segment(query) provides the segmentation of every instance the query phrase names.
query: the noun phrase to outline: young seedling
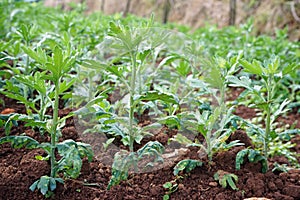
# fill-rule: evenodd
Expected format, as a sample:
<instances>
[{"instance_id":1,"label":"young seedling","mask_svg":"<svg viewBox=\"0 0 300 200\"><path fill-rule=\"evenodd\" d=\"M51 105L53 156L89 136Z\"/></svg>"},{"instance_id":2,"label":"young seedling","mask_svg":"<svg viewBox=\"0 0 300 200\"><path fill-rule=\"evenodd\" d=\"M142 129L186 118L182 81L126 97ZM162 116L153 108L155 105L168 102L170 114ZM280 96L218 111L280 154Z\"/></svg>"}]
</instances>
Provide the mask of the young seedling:
<instances>
[{"instance_id":1,"label":"young seedling","mask_svg":"<svg viewBox=\"0 0 300 200\"><path fill-rule=\"evenodd\" d=\"M219 182L220 185L224 188L225 188L229 185L230 186L232 190L238 190L238 189L234 183L238 181L238 177L234 174L228 173L222 170L218 170L214 175L214 179Z\"/></svg>"},{"instance_id":2,"label":"young seedling","mask_svg":"<svg viewBox=\"0 0 300 200\"><path fill-rule=\"evenodd\" d=\"M169 182L167 182L162 186L166 189L169 189L163 197L163 200L167 200L170 199L170 195L175 192L178 188L178 184L177 182L178 180L183 178L183 176L178 176L179 172L184 172L188 173L192 171L195 168L199 166L202 166L203 163L201 161L189 159L185 159L177 163L175 167L174 168L173 173L176 178L173 180Z\"/></svg>"},{"instance_id":3,"label":"young seedling","mask_svg":"<svg viewBox=\"0 0 300 200\"><path fill-rule=\"evenodd\" d=\"M164 188L168 190L164 196L163 195L163 200L168 200L170 199L170 195L176 191L177 191L178 187L178 184L176 183L177 179L174 180L170 182L167 182L164 184L163 185Z\"/></svg>"}]
</instances>

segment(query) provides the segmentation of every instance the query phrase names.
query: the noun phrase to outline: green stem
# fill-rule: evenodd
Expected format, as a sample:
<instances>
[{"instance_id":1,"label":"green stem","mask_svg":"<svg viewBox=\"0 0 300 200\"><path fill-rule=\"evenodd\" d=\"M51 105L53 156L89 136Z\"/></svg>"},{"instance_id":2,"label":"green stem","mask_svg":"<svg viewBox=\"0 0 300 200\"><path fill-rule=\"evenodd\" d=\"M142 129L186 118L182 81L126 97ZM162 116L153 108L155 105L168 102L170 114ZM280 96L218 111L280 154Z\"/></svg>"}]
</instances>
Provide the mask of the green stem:
<instances>
[{"instance_id":1,"label":"green stem","mask_svg":"<svg viewBox=\"0 0 300 200\"><path fill-rule=\"evenodd\" d=\"M51 172L50 176L54 178L56 175L56 168L55 170L56 164L55 154L56 144L56 137L58 122L58 118L59 100L59 87L60 79L58 79L55 84L55 99L53 111L53 121L51 133L51 155L50 153L51 161Z\"/></svg>"},{"instance_id":2,"label":"green stem","mask_svg":"<svg viewBox=\"0 0 300 200\"><path fill-rule=\"evenodd\" d=\"M211 163L213 154L212 152L211 145L211 131L209 131L207 137L207 147L208 153L207 151L208 156L209 164Z\"/></svg>"},{"instance_id":3,"label":"green stem","mask_svg":"<svg viewBox=\"0 0 300 200\"><path fill-rule=\"evenodd\" d=\"M130 103L129 120L129 127L130 147L129 147L131 152L133 152L134 135L133 130L134 111L134 97L135 91L136 73L136 54L131 52L132 68L131 78L130 89Z\"/></svg>"},{"instance_id":4,"label":"green stem","mask_svg":"<svg viewBox=\"0 0 300 200\"><path fill-rule=\"evenodd\" d=\"M270 117L271 119L270 114L271 116L270 109L270 104L268 104L267 110L267 114L266 125L265 123L266 127L265 133L264 144L264 155L267 159L268 157L268 145L270 134L270 130L271 124L270 124L271 122Z\"/></svg>"},{"instance_id":5,"label":"green stem","mask_svg":"<svg viewBox=\"0 0 300 200\"><path fill-rule=\"evenodd\" d=\"M41 96L40 103L39 118L39 120L44 121L44 111L45 107L44 102L45 96L44 95L40 93L40 98Z\"/></svg>"},{"instance_id":6,"label":"green stem","mask_svg":"<svg viewBox=\"0 0 300 200\"><path fill-rule=\"evenodd\" d=\"M29 101L28 96L28 88L25 84L23 88L24 90L24 98L28 101ZM29 116L32 116L32 111L31 111L29 106L27 105L29 104L25 104L26 112Z\"/></svg>"},{"instance_id":7,"label":"green stem","mask_svg":"<svg viewBox=\"0 0 300 200\"><path fill-rule=\"evenodd\" d=\"M226 85L223 85L220 90L220 95L219 106L221 106L221 116L220 114L221 120L222 120L224 116L224 114L226 110L225 97Z\"/></svg>"},{"instance_id":8,"label":"green stem","mask_svg":"<svg viewBox=\"0 0 300 200\"><path fill-rule=\"evenodd\" d=\"M273 79L271 75L269 75L268 80L267 84L266 82L267 90L267 108L266 113L267 111L267 116L265 124L265 131L264 144L263 153L266 159L268 158L268 147L270 135L271 129L271 105L272 91Z\"/></svg>"},{"instance_id":9,"label":"green stem","mask_svg":"<svg viewBox=\"0 0 300 200\"><path fill-rule=\"evenodd\" d=\"M26 62L25 66L26 64L25 74L29 75L26 73L31 70L27 69L29 68L29 57L27 54L26 58ZM29 93L28 88L26 85L22 88L24 88L24 96L27 101L28 99L28 91ZM28 105L25 104L27 114L30 116L32 116L32 113ZM29 43L26 39L25 41L25 45L28 46Z\"/></svg>"},{"instance_id":10,"label":"green stem","mask_svg":"<svg viewBox=\"0 0 300 200\"><path fill-rule=\"evenodd\" d=\"M40 97L41 95L40 104L40 109L38 110L39 118L40 121L44 121L45 115L45 102L44 104L45 96L43 94L39 93ZM39 130L42 136L44 135L44 130L45 129L41 128Z\"/></svg>"},{"instance_id":11,"label":"green stem","mask_svg":"<svg viewBox=\"0 0 300 200\"><path fill-rule=\"evenodd\" d=\"M142 91L142 81L141 74L141 70L140 67L137 71L138 77L138 94L141 95Z\"/></svg>"},{"instance_id":12,"label":"green stem","mask_svg":"<svg viewBox=\"0 0 300 200\"><path fill-rule=\"evenodd\" d=\"M88 102L92 100L93 98L93 87L92 89L93 85L92 83L93 83L91 74L89 74L88 79L89 85L89 89L88 87L89 93Z\"/></svg>"}]
</instances>

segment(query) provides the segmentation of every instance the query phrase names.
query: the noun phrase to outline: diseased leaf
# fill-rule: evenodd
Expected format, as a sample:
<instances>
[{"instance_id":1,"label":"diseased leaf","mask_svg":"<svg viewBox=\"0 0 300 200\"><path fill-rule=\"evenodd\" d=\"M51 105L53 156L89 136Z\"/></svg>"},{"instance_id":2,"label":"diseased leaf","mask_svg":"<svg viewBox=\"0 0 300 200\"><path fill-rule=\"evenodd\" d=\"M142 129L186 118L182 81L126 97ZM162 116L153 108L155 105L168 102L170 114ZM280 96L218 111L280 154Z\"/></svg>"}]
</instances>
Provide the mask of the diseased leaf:
<instances>
[{"instance_id":1,"label":"diseased leaf","mask_svg":"<svg viewBox=\"0 0 300 200\"><path fill-rule=\"evenodd\" d=\"M244 158L248 153L248 149L244 149L244 150L239 151L236 156L236 169L239 170L240 170L241 164L245 163L244 162Z\"/></svg>"},{"instance_id":2,"label":"diseased leaf","mask_svg":"<svg viewBox=\"0 0 300 200\"><path fill-rule=\"evenodd\" d=\"M43 195L47 195L45 194L47 193L49 189L49 185L50 177L46 176L42 176L39 180L38 185L37 183L37 188L40 190Z\"/></svg>"},{"instance_id":3,"label":"diseased leaf","mask_svg":"<svg viewBox=\"0 0 300 200\"><path fill-rule=\"evenodd\" d=\"M193 141L189 139L185 136L179 133L175 135L174 138L171 138L172 141L175 141L181 143L179 144L188 145L193 144Z\"/></svg>"},{"instance_id":4,"label":"diseased leaf","mask_svg":"<svg viewBox=\"0 0 300 200\"><path fill-rule=\"evenodd\" d=\"M186 159L184 160L183 160L176 164L176 166L174 168L173 173L176 177L180 171L184 171L188 173L198 166L202 166L203 164L202 162L198 160Z\"/></svg>"}]
</instances>

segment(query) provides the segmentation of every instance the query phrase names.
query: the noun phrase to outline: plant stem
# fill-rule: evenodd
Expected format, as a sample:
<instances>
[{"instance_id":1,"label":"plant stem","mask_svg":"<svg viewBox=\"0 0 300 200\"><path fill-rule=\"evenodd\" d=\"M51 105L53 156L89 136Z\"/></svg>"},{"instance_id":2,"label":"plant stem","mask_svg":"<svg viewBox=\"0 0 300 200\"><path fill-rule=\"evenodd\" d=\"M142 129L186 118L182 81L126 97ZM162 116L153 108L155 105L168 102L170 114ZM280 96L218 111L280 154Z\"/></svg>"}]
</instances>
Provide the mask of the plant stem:
<instances>
[{"instance_id":1,"label":"plant stem","mask_svg":"<svg viewBox=\"0 0 300 200\"><path fill-rule=\"evenodd\" d=\"M39 116L39 120L44 121L45 119L44 120L45 116L45 106L46 108L45 104L44 99L45 101L45 96L41 93L38 94L41 96L40 103L40 110L38 112ZM42 136L43 134L44 136L44 130L45 129L41 128L39 130Z\"/></svg>"},{"instance_id":2,"label":"plant stem","mask_svg":"<svg viewBox=\"0 0 300 200\"><path fill-rule=\"evenodd\" d=\"M271 113L270 112L270 105L268 102L267 110L267 114L266 125L265 123L266 127L265 133L264 144L264 155L267 159L268 157L268 143L270 135L270 127L271 125L270 122L271 124L270 120L271 122L270 117Z\"/></svg>"},{"instance_id":3,"label":"plant stem","mask_svg":"<svg viewBox=\"0 0 300 200\"><path fill-rule=\"evenodd\" d=\"M26 65L25 63L26 67L25 72L28 76L27 72L29 71L30 73L29 66L29 57L27 54L26 59ZM25 84L24 86L24 95L25 99L29 100L28 99L28 91L29 93L28 88ZM32 116L32 113L29 106L26 104L25 103L26 113L30 116ZM29 43L26 39L25 41L25 45L28 46Z\"/></svg>"},{"instance_id":4,"label":"plant stem","mask_svg":"<svg viewBox=\"0 0 300 200\"><path fill-rule=\"evenodd\" d=\"M263 153L266 159L268 158L268 146L269 140L271 129L271 103L272 91L273 91L271 87L272 87L273 83L273 80L271 75L269 75L268 80L267 84L266 82L267 90L267 117L265 125L266 129L265 129L264 146Z\"/></svg>"},{"instance_id":5,"label":"plant stem","mask_svg":"<svg viewBox=\"0 0 300 200\"><path fill-rule=\"evenodd\" d=\"M92 74L91 72L88 76L89 87L88 90L89 91L88 102L92 100L93 98L93 84L92 77L93 79Z\"/></svg>"},{"instance_id":6,"label":"plant stem","mask_svg":"<svg viewBox=\"0 0 300 200\"><path fill-rule=\"evenodd\" d=\"M212 153L213 155L211 147L211 130L209 130L207 140L207 152L209 163L210 164L212 160L212 155L213 157Z\"/></svg>"},{"instance_id":7,"label":"plant stem","mask_svg":"<svg viewBox=\"0 0 300 200\"><path fill-rule=\"evenodd\" d=\"M225 84L221 87L220 92L219 106L221 107L221 114L220 112L221 116L220 114L221 119L219 120L222 120L224 116L224 114L226 110L225 97L226 86Z\"/></svg>"},{"instance_id":8,"label":"plant stem","mask_svg":"<svg viewBox=\"0 0 300 200\"><path fill-rule=\"evenodd\" d=\"M131 79L130 88L130 103L129 120L129 130L130 144L129 148L131 152L133 152L133 148L134 138L133 129L134 111L134 97L135 91L136 73L136 57L135 53L131 52L130 55L131 55L132 67Z\"/></svg>"},{"instance_id":9,"label":"plant stem","mask_svg":"<svg viewBox=\"0 0 300 200\"><path fill-rule=\"evenodd\" d=\"M58 117L59 99L59 87L60 79L58 79L55 84L55 99L53 111L53 121L51 133L51 152L50 156L51 158L51 172L50 176L54 178L56 175L56 169L55 171L56 163L55 155L56 143L56 137L58 121Z\"/></svg>"}]
</instances>

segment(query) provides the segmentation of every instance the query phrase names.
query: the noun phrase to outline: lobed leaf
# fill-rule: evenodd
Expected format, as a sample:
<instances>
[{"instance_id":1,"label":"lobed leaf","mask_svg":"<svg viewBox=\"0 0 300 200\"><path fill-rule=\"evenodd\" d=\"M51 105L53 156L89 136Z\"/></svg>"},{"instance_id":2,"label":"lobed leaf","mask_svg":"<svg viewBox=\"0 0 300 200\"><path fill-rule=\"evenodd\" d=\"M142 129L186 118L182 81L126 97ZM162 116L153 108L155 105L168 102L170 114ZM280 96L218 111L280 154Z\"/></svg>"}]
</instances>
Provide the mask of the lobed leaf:
<instances>
[{"instance_id":1,"label":"lobed leaf","mask_svg":"<svg viewBox=\"0 0 300 200\"><path fill-rule=\"evenodd\" d=\"M236 169L239 170L240 170L241 164L245 163L244 162L244 158L248 153L248 149L244 149L244 150L239 151L236 156Z\"/></svg>"},{"instance_id":2,"label":"lobed leaf","mask_svg":"<svg viewBox=\"0 0 300 200\"><path fill-rule=\"evenodd\" d=\"M246 71L251 73L254 74L261 76L263 75L263 70L264 70L260 63L258 61L254 60L252 64L247 61L244 59L240 59L239 62L246 70Z\"/></svg>"},{"instance_id":3,"label":"lobed leaf","mask_svg":"<svg viewBox=\"0 0 300 200\"><path fill-rule=\"evenodd\" d=\"M168 103L178 104L179 102L178 98L173 94L166 93L162 93L158 91L150 91L145 94L140 96L139 99L139 100L150 101L160 100Z\"/></svg>"},{"instance_id":4,"label":"lobed leaf","mask_svg":"<svg viewBox=\"0 0 300 200\"><path fill-rule=\"evenodd\" d=\"M184 170L188 173L198 166L202 166L203 164L202 162L198 160L186 159L184 160L183 160L176 164L176 166L174 168L173 173L175 176L178 175L179 172Z\"/></svg>"}]
</instances>

